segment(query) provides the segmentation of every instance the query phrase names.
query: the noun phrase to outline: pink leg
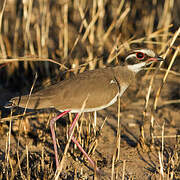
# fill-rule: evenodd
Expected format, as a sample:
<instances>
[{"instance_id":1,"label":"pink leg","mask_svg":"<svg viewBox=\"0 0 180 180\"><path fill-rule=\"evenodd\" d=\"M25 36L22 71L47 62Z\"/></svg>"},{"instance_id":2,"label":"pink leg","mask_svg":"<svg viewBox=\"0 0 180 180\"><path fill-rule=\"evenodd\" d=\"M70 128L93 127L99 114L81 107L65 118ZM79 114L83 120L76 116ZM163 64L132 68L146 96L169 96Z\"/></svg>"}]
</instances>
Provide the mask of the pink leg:
<instances>
[{"instance_id":1,"label":"pink leg","mask_svg":"<svg viewBox=\"0 0 180 180\"><path fill-rule=\"evenodd\" d=\"M55 118L53 118L50 122L50 126L53 142L55 154L56 166L56 168L59 166L58 155L56 142L56 138L54 128L54 123L60 118L69 112L71 111L65 111L59 115Z\"/></svg>"},{"instance_id":2,"label":"pink leg","mask_svg":"<svg viewBox=\"0 0 180 180\"><path fill-rule=\"evenodd\" d=\"M97 168L95 163L94 162L88 155L79 143L74 136L72 136L72 140L83 154L88 160L93 167L94 168L98 171L98 168ZM71 133L79 117L79 114L77 114L69 130L69 135L71 135Z\"/></svg>"},{"instance_id":3,"label":"pink leg","mask_svg":"<svg viewBox=\"0 0 180 180\"><path fill-rule=\"evenodd\" d=\"M54 147L55 155L56 163L56 167L57 169L59 165L58 156L57 149L56 140L54 128L54 123L60 118L69 112L71 111L64 111L64 112L60 114L60 115L55 118L54 118L50 121L50 125L51 131ZM99 169L97 168L95 163L94 162L88 155L84 150L82 147L75 138L76 137L72 136L72 141L76 144L79 149L88 160L93 167L94 169L95 167L96 171L99 171ZM69 135L71 135L73 129L78 119L79 115L80 114L77 114L69 130Z\"/></svg>"}]
</instances>

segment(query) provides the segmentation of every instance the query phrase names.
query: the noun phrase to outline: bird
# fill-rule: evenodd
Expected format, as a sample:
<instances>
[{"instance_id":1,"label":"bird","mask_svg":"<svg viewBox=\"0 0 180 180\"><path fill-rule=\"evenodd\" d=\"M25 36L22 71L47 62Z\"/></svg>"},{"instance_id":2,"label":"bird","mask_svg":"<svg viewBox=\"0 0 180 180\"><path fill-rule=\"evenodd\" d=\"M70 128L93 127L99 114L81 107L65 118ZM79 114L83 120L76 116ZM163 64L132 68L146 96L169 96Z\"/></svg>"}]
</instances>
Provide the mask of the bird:
<instances>
[{"instance_id":1,"label":"bird","mask_svg":"<svg viewBox=\"0 0 180 180\"><path fill-rule=\"evenodd\" d=\"M164 61L164 59L158 56L153 50L145 48L140 48L138 49L133 49L125 56L123 65L118 65L113 67L109 67L87 71L80 73L75 76L69 78L31 94L30 96L28 95L17 97L11 99L12 106L16 106L24 108L33 109L55 108L57 110L62 113L50 121L50 126L53 142L55 155L56 167L57 169L59 166L58 153L57 149L55 132L54 127L55 122L59 119L66 114L70 112L76 114L75 118L69 130L69 134L71 134L74 127L82 110L82 106L85 101L85 105L82 112L92 112L101 110L106 108L110 106L116 102L119 96L120 98L128 87L135 79L136 74L144 68L154 62ZM95 163L88 155L81 146L72 134L72 140L88 160L91 165L95 170L99 171L99 170Z\"/></svg>"}]
</instances>

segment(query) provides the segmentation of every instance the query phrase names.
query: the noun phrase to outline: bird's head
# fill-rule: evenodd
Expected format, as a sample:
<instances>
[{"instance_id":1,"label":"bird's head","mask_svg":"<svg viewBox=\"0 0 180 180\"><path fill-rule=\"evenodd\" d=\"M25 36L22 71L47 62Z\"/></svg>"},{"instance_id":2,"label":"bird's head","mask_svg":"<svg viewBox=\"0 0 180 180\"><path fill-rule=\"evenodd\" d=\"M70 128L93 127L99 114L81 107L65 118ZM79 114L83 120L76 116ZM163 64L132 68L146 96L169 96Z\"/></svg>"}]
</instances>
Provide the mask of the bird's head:
<instances>
[{"instance_id":1,"label":"bird's head","mask_svg":"<svg viewBox=\"0 0 180 180\"><path fill-rule=\"evenodd\" d=\"M150 64L154 62L164 61L164 59L158 56L157 56L155 52L149 49L137 49L132 51L131 51L125 59L125 65L127 65L128 69L129 69L135 72L139 72L144 67L145 67Z\"/></svg>"}]
</instances>

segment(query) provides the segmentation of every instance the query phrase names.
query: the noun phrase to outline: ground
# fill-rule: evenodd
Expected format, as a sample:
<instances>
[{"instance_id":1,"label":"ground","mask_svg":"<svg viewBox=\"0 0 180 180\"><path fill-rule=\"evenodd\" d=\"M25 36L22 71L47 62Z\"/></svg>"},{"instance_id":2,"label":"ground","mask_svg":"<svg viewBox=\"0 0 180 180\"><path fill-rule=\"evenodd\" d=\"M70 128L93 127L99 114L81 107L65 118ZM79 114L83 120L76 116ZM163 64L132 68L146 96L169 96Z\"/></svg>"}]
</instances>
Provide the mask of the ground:
<instances>
[{"instance_id":1,"label":"ground","mask_svg":"<svg viewBox=\"0 0 180 180\"><path fill-rule=\"evenodd\" d=\"M97 167L101 170L100 174L95 173L87 161L76 147L71 143L66 155L65 150L68 143L67 133L72 121L68 115L56 122L56 131L59 159L63 167L58 179L66 180L77 179L87 180L92 179L109 179L113 180L126 179L146 180L161 179L176 180L180 179L180 145L179 141L180 131L180 50L180 0L155 0L151 1L137 0L75 0L63 0L59 1L51 0L22 0L0 0L0 138L0 179L45 179L57 179L55 158L50 128L50 120L60 112L53 110L28 111L24 114L24 109L8 109L4 107L10 98L23 94L29 94L31 87L33 90L42 89L50 85L68 78L69 76L89 70L122 64L128 52L134 48L150 48L160 56L166 58L152 82L155 70L150 70L143 71L138 74L136 82L132 83L120 100L120 114L118 112L117 103L97 113L97 126L93 126L94 120L93 113L86 113L82 115L78 122L74 135L92 159L97 163ZM151 86L149 101L146 97ZM168 72L167 80L163 81L164 75ZM120 115L120 124L118 130L118 115ZM155 100L158 96L157 106ZM156 69L159 65L152 66ZM158 91L161 86L162 90ZM171 71L167 71L169 67Z\"/></svg>"},{"instance_id":2,"label":"ground","mask_svg":"<svg viewBox=\"0 0 180 180\"><path fill-rule=\"evenodd\" d=\"M86 113L80 117L78 130L75 131L75 135L81 143L87 152L90 151L90 157L96 162L102 173L96 176L89 163L84 158L77 148L71 143L65 160L63 165L63 169L59 179L92 179L96 177L98 179L111 179L113 170L114 179L136 179L140 180L149 179L157 179L162 178L160 174L160 167L163 167L164 177L173 177L173 179L180 179L179 164L179 141L178 136L180 127L179 114L179 104L167 104L168 100L172 99L175 91L179 88L180 79L170 73L168 79L161 92L157 109L154 113L154 122L153 135L155 136L153 144L150 135L150 126L151 122L153 101L162 79L164 73L160 72L155 78L149 103L147 110L146 117L143 118L144 105L151 75L145 76L139 81L140 75L137 77L137 81L130 86L121 99L121 112L120 116L121 126L120 152L119 161L117 158L117 131L118 123L117 103L108 108L97 113L97 120L96 133L94 133L93 122L93 113ZM8 117L2 118L0 126L1 130L0 149L0 179L5 179L10 175L16 179L24 179L25 177L35 179L52 179L56 170L53 146L49 124L50 120L54 117L56 113L49 110L35 111L31 111L19 119L18 115L23 113L17 108L13 113L14 118ZM65 147L67 143L67 130L70 125L68 116L67 115L56 123L56 135L58 139L58 152L61 160L63 155ZM9 110L2 108L2 116L7 115ZM143 139L140 132L142 126L144 130L144 137ZM160 162L161 152L163 152L162 166L160 166ZM162 131L164 135L162 147ZM105 120L105 126L101 127ZM115 161L112 160L114 155ZM161 136L159 139L157 136Z\"/></svg>"}]
</instances>

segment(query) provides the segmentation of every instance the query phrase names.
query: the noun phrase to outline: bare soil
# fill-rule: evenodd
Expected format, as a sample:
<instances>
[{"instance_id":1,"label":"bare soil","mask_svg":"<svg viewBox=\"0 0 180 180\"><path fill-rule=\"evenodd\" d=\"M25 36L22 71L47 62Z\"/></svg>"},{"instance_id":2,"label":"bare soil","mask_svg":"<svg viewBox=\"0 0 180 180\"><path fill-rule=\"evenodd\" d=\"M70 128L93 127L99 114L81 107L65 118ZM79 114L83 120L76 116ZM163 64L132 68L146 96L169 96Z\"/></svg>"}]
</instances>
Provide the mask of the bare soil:
<instances>
[{"instance_id":1,"label":"bare soil","mask_svg":"<svg viewBox=\"0 0 180 180\"><path fill-rule=\"evenodd\" d=\"M98 179L110 179L112 176L112 167L114 166L114 177L121 180L124 172L124 179L160 179L160 165L159 152L162 152L162 138L155 138L154 145L150 141L150 122L152 113L151 108L155 94L163 76L163 73L159 73L154 82L147 114L143 121L144 101L147 92L151 76L145 76L140 79L140 74L137 78L137 81L132 84L121 99L121 116L120 114L121 126L120 155L119 160L116 160L113 166L112 159L117 150L117 103L106 109L97 113L97 120L96 135L94 134L93 123L93 113L85 113L80 119L79 124L82 124L83 131L76 130L75 135L84 145L85 150L88 151L95 141L97 145L90 154L91 158L96 161L97 165L103 172L101 176L97 176ZM49 125L49 121L57 114L47 110L37 112L33 111L21 118L9 118L6 123L1 121L0 158L0 163L1 171L0 175L1 179L6 179L9 173L13 173L16 179L22 179L29 176L33 179L53 179L55 172L55 161L51 136ZM163 165L165 178L170 173L174 173L174 179L180 178L179 167L179 160L177 154L179 154L179 138L175 136L179 134L180 124L179 104L166 104L166 102L174 96L173 92L175 91L180 93L179 88L180 79L170 74L167 82L163 88L159 101L157 111L153 113L155 118L154 125L154 136L161 136L163 124L164 126ZM94 179L94 172L77 148L72 145L69 148L67 156L63 166L63 170L59 179ZM58 140L59 147L58 147L60 159L62 158L67 141L66 135L70 122L67 115L56 123L56 133ZM140 128L143 124L145 134L144 143L140 137ZM9 138L10 124L9 119L11 119L11 134ZM17 108L13 115L17 113L22 114ZM100 131L100 128L106 118L105 124ZM2 112L6 114L8 109L3 109ZM9 156L8 153L8 146L9 148ZM79 137L77 133L80 133Z\"/></svg>"},{"instance_id":2,"label":"bare soil","mask_svg":"<svg viewBox=\"0 0 180 180\"><path fill-rule=\"evenodd\" d=\"M86 180L93 179L109 179L113 180L126 179L146 180L161 179L180 180L180 101L180 55L178 51L173 63L172 58L179 48L180 40L179 36L180 18L180 0L155 0L151 1L139 0L100 0L75 0L58 0L22 0L0 0L0 138L0 180L18 179L54 179L56 168L53 146L49 123L59 112L53 110L29 111L23 116L23 109L8 109L4 107L10 98L23 94L28 94L35 80L35 73L39 74L34 89L39 87L43 88L55 82L60 81L78 73L88 70L121 64L127 51L133 48L143 47L152 49L160 56L167 55L161 71L156 75L151 91L149 102L145 113L145 101L153 71L140 72L136 80L121 97L120 130L120 142L118 136L118 108L117 103L110 107L97 113L97 127L93 127L93 113L84 113L79 120L79 125L75 130L75 136L103 173L97 175L77 148L71 142L59 179L65 180L78 179ZM58 152L60 161L62 160L67 142L67 132L72 122L69 117L65 116L56 123L56 133L58 144ZM156 111L153 110L155 97L170 64L173 64L160 93Z\"/></svg>"}]
</instances>

